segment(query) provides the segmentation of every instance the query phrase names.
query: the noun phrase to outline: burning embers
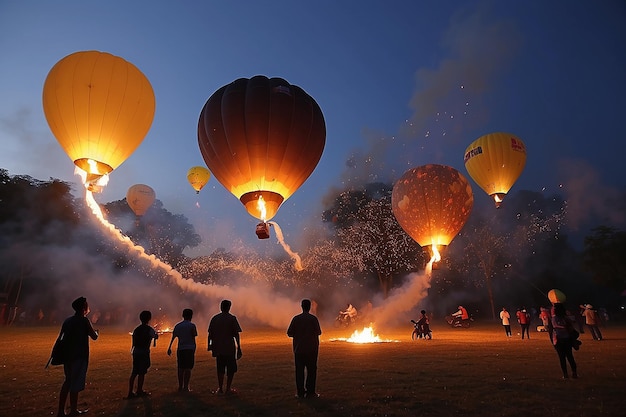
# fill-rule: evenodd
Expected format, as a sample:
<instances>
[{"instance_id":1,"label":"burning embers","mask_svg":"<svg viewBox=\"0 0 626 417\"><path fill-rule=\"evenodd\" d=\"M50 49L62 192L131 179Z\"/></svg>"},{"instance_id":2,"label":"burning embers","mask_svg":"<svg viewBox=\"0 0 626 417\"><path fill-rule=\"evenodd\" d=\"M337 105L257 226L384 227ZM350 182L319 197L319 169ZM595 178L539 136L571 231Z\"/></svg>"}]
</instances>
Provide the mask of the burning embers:
<instances>
[{"instance_id":1,"label":"burning embers","mask_svg":"<svg viewBox=\"0 0 626 417\"><path fill-rule=\"evenodd\" d=\"M398 340L382 339L376 334L374 332L373 326L370 325L369 327L364 327L362 331L355 330L349 338L338 338L330 339L330 341L343 341L351 343L359 344L380 343L394 342L398 342Z\"/></svg>"}]
</instances>

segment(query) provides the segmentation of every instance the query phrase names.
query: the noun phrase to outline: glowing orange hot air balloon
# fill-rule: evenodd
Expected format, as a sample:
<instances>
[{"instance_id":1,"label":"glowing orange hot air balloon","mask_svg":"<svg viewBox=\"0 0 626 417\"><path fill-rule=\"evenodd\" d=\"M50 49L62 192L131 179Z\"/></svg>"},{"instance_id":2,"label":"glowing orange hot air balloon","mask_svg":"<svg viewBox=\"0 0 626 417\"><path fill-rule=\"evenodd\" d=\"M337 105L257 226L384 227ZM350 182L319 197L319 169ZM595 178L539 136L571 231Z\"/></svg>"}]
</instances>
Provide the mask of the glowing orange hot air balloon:
<instances>
[{"instance_id":1,"label":"glowing orange hot air balloon","mask_svg":"<svg viewBox=\"0 0 626 417\"><path fill-rule=\"evenodd\" d=\"M95 51L83 51L68 55L55 64L46 78L43 89L43 107L46 119L53 134L75 165L87 173L87 181L92 183L115 169L129 157L143 140L149 130L153 120L155 109L155 98L153 90L147 78L132 64L119 57L107 53Z\"/></svg>"},{"instance_id":2,"label":"glowing orange hot air balloon","mask_svg":"<svg viewBox=\"0 0 626 417\"><path fill-rule=\"evenodd\" d=\"M524 144L517 136L507 133L498 132L484 135L469 145L465 152L464 159L465 167L472 178L488 195L493 196L496 207L500 207L504 197L508 192L520 175L524 168L526 160L526 149Z\"/></svg>"},{"instance_id":3,"label":"glowing orange hot air balloon","mask_svg":"<svg viewBox=\"0 0 626 417\"><path fill-rule=\"evenodd\" d=\"M135 184L128 189L126 196L127 203L137 217L143 216L152 205L156 198L155 192L150 186L143 184Z\"/></svg>"},{"instance_id":4,"label":"glowing orange hot air balloon","mask_svg":"<svg viewBox=\"0 0 626 417\"><path fill-rule=\"evenodd\" d=\"M437 249L448 245L463 227L471 212L473 205L473 194L468 180L459 172L452 167L434 164L409 169L394 185L392 195L392 211L401 226L417 243L428 251L430 249L431 255L438 253Z\"/></svg>"},{"instance_id":5,"label":"glowing orange hot air balloon","mask_svg":"<svg viewBox=\"0 0 626 417\"><path fill-rule=\"evenodd\" d=\"M197 195L206 184L210 178L210 172L207 168L200 166L194 166L188 170L187 174L187 178L192 187L196 191Z\"/></svg>"},{"instance_id":6,"label":"glowing orange hot air balloon","mask_svg":"<svg viewBox=\"0 0 626 417\"><path fill-rule=\"evenodd\" d=\"M298 86L292 85L283 79L256 76L250 79L242 78L220 88L208 99L199 117L198 136L200 150L206 164L218 181L242 202L250 215L265 222L274 216L283 202L289 198L304 182L314 170L321 157L325 144L326 129L323 114L314 99Z\"/></svg>"}]
</instances>

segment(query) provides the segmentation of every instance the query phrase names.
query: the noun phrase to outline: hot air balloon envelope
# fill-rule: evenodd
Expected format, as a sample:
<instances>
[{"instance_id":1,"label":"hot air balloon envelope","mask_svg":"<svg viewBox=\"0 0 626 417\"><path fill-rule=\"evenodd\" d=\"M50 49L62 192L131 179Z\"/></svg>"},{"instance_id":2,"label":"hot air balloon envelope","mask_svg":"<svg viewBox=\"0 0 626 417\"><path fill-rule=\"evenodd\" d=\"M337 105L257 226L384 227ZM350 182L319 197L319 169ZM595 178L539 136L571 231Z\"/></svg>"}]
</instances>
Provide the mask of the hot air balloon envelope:
<instances>
[{"instance_id":1,"label":"hot air balloon envelope","mask_svg":"<svg viewBox=\"0 0 626 417\"><path fill-rule=\"evenodd\" d=\"M136 216L143 216L154 202L156 197L155 191L150 186L143 184L135 184L128 189L126 197L127 203L131 209L132 209Z\"/></svg>"},{"instance_id":2,"label":"hot air balloon envelope","mask_svg":"<svg viewBox=\"0 0 626 417\"><path fill-rule=\"evenodd\" d=\"M92 182L115 169L130 156L143 140L151 126L155 110L155 99L153 90L147 78L132 64L119 57L107 53L95 51L83 51L68 55L55 64L46 78L43 89L43 108L46 119L53 134L75 165L88 173L87 181Z\"/></svg>"},{"instance_id":3,"label":"hot air balloon envelope","mask_svg":"<svg viewBox=\"0 0 626 417\"><path fill-rule=\"evenodd\" d=\"M526 160L526 149L524 144L517 136L507 133L498 132L484 135L469 145L465 151L464 160L465 166L470 176L486 193L494 198L496 207L499 207L503 199L520 175L524 168Z\"/></svg>"},{"instance_id":4,"label":"hot air balloon envelope","mask_svg":"<svg viewBox=\"0 0 626 417\"><path fill-rule=\"evenodd\" d=\"M187 178L193 189L198 193L206 184L210 178L210 172L207 168L200 166L194 166L188 170L187 174Z\"/></svg>"},{"instance_id":5,"label":"hot air balloon envelope","mask_svg":"<svg viewBox=\"0 0 626 417\"><path fill-rule=\"evenodd\" d=\"M242 78L220 88L208 99L201 112L198 125L198 140L201 153L207 166L218 181L243 203L249 214L265 222L274 216L282 203L296 191L312 173L320 159L325 145L326 128L323 115L315 100L299 87L288 83L285 79L256 76L250 79Z\"/></svg>"},{"instance_id":6,"label":"hot air balloon envelope","mask_svg":"<svg viewBox=\"0 0 626 417\"><path fill-rule=\"evenodd\" d=\"M473 205L473 196L470 184L464 176L452 167L434 164L409 169L394 185L392 193L392 211L401 227L421 246L426 248L432 245L447 246L462 228L469 216Z\"/></svg>"},{"instance_id":7,"label":"hot air balloon envelope","mask_svg":"<svg viewBox=\"0 0 626 417\"><path fill-rule=\"evenodd\" d=\"M557 289L553 289L548 292L548 297L549 301L553 304L559 303L563 303L567 300L565 294L561 291Z\"/></svg>"}]
</instances>

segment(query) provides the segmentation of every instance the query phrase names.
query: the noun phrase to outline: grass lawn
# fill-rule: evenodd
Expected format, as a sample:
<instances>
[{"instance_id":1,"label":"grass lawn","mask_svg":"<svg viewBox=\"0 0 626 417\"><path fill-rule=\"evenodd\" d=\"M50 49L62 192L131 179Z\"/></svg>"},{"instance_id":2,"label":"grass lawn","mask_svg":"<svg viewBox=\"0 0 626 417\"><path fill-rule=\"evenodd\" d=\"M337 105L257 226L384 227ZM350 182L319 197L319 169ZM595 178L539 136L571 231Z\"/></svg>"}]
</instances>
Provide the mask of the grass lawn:
<instances>
[{"instance_id":1,"label":"grass lawn","mask_svg":"<svg viewBox=\"0 0 626 417\"><path fill-rule=\"evenodd\" d=\"M398 342L359 345L330 339L350 336L351 331L323 328L318 367L318 389L322 397L314 400L295 399L294 374L291 343L284 330L247 328L243 322L242 345L244 354L233 384L239 392L234 396L218 396L210 393L217 385L214 360L206 350L206 329L199 328L198 346L190 393L177 393L176 356L168 357L166 351L170 335L164 334L152 352L152 366L146 377L145 389L153 394L149 397L124 401L131 365L129 329L100 328L100 340L91 343L91 356L86 390L79 395L79 408L89 408L88 416L160 417L189 416L445 416L617 416L626 414L626 327L613 324L602 329L605 340L594 342L588 332L582 335L583 346L575 355L579 369L580 379L562 380L557 356L545 333L531 332L531 339L521 340L514 325L513 338L507 339L501 326L491 322L475 322L471 329L452 329L442 322L433 323L433 340L410 340L412 325L388 331L374 330L383 339L392 339ZM44 327L2 327L0 331L0 397L0 416L54 416L63 375L62 367L44 368L58 328Z\"/></svg>"}]
</instances>

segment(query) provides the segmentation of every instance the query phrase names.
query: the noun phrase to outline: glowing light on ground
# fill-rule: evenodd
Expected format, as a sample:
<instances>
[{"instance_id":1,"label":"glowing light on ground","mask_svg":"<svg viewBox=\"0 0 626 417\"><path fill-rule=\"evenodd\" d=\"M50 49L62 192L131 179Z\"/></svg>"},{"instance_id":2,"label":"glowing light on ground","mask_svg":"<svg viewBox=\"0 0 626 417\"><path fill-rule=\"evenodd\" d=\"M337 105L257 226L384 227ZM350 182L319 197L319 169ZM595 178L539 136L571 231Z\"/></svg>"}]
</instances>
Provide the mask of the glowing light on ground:
<instances>
[{"instance_id":1,"label":"glowing light on ground","mask_svg":"<svg viewBox=\"0 0 626 417\"><path fill-rule=\"evenodd\" d=\"M368 327L364 327L362 331L355 330L352 335L348 338L340 338L330 339L330 341L345 341L351 343L362 344L375 343L398 342L398 340L386 339L382 339L376 334L374 332L373 325Z\"/></svg>"}]
</instances>

